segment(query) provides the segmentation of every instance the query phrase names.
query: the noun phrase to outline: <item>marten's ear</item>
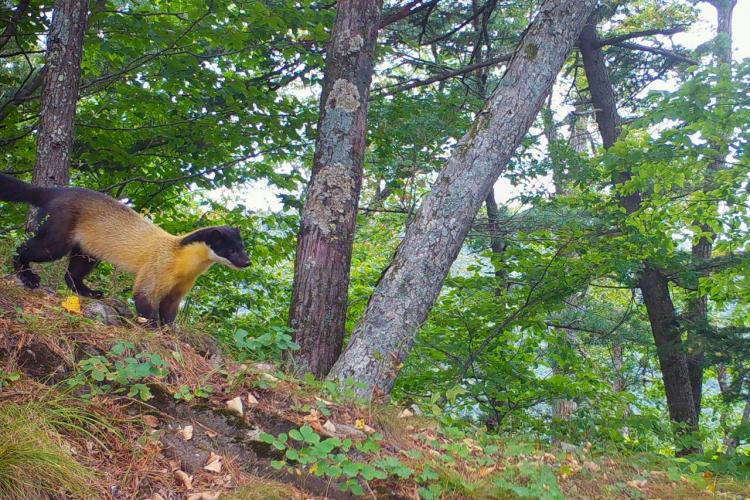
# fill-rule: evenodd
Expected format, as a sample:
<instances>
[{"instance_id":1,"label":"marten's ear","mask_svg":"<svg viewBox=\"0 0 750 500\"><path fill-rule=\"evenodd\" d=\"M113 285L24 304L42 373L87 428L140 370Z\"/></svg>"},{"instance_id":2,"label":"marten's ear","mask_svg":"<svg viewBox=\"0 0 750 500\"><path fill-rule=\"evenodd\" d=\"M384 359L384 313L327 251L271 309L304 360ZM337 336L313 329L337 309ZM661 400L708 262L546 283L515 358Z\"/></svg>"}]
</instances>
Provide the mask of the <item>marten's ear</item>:
<instances>
[{"instance_id":1,"label":"marten's ear","mask_svg":"<svg viewBox=\"0 0 750 500\"><path fill-rule=\"evenodd\" d=\"M224 236L220 230L216 228L213 228L210 233L208 237L208 243L211 244L217 244L223 241L224 237Z\"/></svg>"}]
</instances>

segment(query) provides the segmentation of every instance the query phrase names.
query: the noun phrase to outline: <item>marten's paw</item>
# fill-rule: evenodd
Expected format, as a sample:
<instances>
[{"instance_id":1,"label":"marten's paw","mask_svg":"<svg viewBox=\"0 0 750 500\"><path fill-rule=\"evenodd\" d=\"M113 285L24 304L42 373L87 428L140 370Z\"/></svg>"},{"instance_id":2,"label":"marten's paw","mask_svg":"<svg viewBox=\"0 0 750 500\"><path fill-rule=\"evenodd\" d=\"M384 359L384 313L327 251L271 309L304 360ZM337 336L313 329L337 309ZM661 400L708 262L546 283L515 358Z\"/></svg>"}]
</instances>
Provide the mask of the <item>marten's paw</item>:
<instances>
[{"instance_id":1,"label":"marten's paw","mask_svg":"<svg viewBox=\"0 0 750 500\"><path fill-rule=\"evenodd\" d=\"M87 288L83 289L82 287L78 287L77 290L78 295L85 297L96 299L101 299L104 295L102 291L96 290L92 290Z\"/></svg>"},{"instance_id":2,"label":"marten's paw","mask_svg":"<svg viewBox=\"0 0 750 500\"><path fill-rule=\"evenodd\" d=\"M25 287L31 289L35 289L39 288L41 281L40 277L32 271L27 269L18 273L18 277Z\"/></svg>"}]
</instances>

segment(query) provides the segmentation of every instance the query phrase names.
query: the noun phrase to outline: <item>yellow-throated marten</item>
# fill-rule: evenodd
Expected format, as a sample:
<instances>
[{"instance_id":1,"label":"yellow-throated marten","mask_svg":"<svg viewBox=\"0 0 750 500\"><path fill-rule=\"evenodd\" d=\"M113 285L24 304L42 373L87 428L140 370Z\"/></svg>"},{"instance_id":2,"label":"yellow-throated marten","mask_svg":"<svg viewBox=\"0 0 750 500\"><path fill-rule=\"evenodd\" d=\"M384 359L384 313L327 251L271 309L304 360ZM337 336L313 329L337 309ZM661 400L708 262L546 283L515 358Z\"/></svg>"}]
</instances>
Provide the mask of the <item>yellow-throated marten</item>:
<instances>
[{"instance_id":1,"label":"yellow-throated marten","mask_svg":"<svg viewBox=\"0 0 750 500\"><path fill-rule=\"evenodd\" d=\"M87 287L82 280L95 267L99 260L107 261L124 270L135 274L134 295L138 315L145 318L152 324L169 324L175 320L181 300L193 286L196 279L215 262L239 268L248 267L250 262L238 229L222 226L203 228L183 236L174 236L148 221L127 206L104 194L83 188L59 187L37 187L0 173L0 201L25 202L40 207L36 219L39 223L31 238L19 248L13 262L16 272L26 287L37 288L41 280L29 267L29 263L53 261L70 254L69 265L65 280L68 286L79 295L100 298L102 294Z\"/></svg>"}]
</instances>

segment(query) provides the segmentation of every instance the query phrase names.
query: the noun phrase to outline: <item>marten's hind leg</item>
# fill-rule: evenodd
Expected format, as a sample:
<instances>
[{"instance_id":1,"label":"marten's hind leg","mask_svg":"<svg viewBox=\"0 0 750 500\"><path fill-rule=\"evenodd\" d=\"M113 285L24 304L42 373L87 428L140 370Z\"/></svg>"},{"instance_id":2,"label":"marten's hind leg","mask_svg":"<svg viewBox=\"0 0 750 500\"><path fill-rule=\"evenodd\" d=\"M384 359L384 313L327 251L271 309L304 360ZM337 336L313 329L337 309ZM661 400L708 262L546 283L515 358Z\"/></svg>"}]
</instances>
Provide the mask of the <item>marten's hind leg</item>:
<instances>
[{"instance_id":1,"label":"marten's hind leg","mask_svg":"<svg viewBox=\"0 0 750 500\"><path fill-rule=\"evenodd\" d=\"M59 259L70 252L72 245L70 241L70 224L65 221L58 221L48 216L43 216L42 224L38 227L33 236L18 248L17 253L13 260L14 267L18 276L25 286L29 288L39 288L41 278L30 269L30 262L47 262Z\"/></svg>"},{"instance_id":2,"label":"marten's hind leg","mask_svg":"<svg viewBox=\"0 0 750 500\"><path fill-rule=\"evenodd\" d=\"M96 298L98 299L103 297L103 292L91 289L83 282L83 278L93 270L98 263L98 260L86 254L78 247L74 247L70 255L70 259L68 269L65 276L65 281L69 288L80 296Z\"/></svg>"}]
</instances>

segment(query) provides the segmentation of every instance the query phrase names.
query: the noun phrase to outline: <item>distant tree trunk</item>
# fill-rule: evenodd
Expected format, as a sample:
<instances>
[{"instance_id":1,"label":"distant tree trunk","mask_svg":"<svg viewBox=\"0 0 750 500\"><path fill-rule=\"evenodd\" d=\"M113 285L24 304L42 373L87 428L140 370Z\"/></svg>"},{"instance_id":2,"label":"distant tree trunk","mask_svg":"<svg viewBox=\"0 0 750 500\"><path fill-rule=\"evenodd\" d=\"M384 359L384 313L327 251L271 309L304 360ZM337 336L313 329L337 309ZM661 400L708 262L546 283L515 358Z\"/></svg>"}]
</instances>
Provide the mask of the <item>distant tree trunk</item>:
<instances>
[{"instance_id":1,"label":"distant tree trunk","mask_svg":"<svg viewBox=\"0 0 750 500\"><path fill-rule=\"evenodd\" d=\"M724 453L728 456L732 456L736 451L737 446L740 444L737 436L733 434L734 435L727 436L725 440L726 452ZM750 393L748 393L738 427L746 427L750 419Z\"/></svg>"},{"instance_id":2,"label":"distant tree trunk","mask_svg":"<svg viewBox=\"0 0 750 500\"><path fill-rule=\"evenodd\" d=\"M374 61L374 49L383 0L340 0L337 5L337 14L331 38L327 48L326 63L312 175L303 211L297 248L292 300L289 323L301 348L294 356L297 370L324 377L340 354L344 338L350 263L361 183L367 131L367 108Z\"/></svg>"},{"instance_id":3,"label":"distant tree trunk","mask_svg":"<svg viewBox=\"0 0 750 500\"><path fill-rule=\"evenodd\" d=\"M618 393L622 392L626 389L625 378L623 373L624 365L624 354L623 350L622 339L618 336L612 341L612 354L613 368L615 372L615 378L612 384L612 388L613 392Z\"/></svg>"},{"instance_id":4,"label":"distant tree trunk","mask_svg":"<svg viewBox=\"0 0 750 500\"><path fill-rule=\"evenodd\" d=\"M686 425L689 430L698 430L698 420L694 405L686 354L682 343L676 311L670 295L668 279L659 269L645 262L638 282L649 317L652 333L657 349L671 421ZM595 23L591 20L582 31L579 44L598 125L602 138L604 147L608 149L616 142L620 134L620 119L618 114L616 97L610 81L603 54L599 46ZM635 212L640 206L640 195L636 193L621 198L620 202L628 214ZM629 172L622 172L613 179L615 184L625 182L630 178Z\"/></svg>"},{"instance_id":5,"label":"distant tree trunk","mask_svg":"<svg viewBox=\"0 0 750 500\"><path fill-rule=\"evenodd\" d=\"M434 303L452 264L459 252L476 214L531 125L594 4L595 0L545 0L535 20L530 24L495 93L480 113L470 131L459 141L454 153L440 173L409 226L393 260L371 297L362 320L354 332L350 343L329 374L329 378L341 381L351 377L365 386L360 392L367 395L377 392L388 393L406 357L411 349L418 330Z\"/></svg>"},{"instance_id":6,"label":"distant tree trunk","mask_svg":"<svg viewBox=\"0 0 750 500\"><path fill-rule=\"evenodd\" d=\"M504 269L501 262L507 246L507 243L501 232L500 217L499 208L494 196L494 192L492 189L485 199L485 203L488 221L487 228L487 232L490 238L490 247L493 261L494 273L497 280L495 290L496 297L502 295L507 287L507 274Z\"/></svg>"},{"instance_id":7,"label":"distant tree trunk","mask_svg":"<svg viewBox=\"0 0 750 500\"><path fill-rule=\"evenodd\" d=\"M86 29L88 9L88 0L57 0L55 3L47 43L45 68L42 86L41 104L37 136L36 159L32 179L33 184L44 186L64 185L69 182L70 151L73 140L75 115L80 81L84 34Z\"/></svg>"},{"instance_id":8,"label":"distant tree trunk","mask_svg":"<svg viewBox=\"0 0 750 500\"><path fill-rule=\"evenodd\" d=\"M491 189L485 200L487 219L486 231L489 236L492 263L495 270L496 283L495 295L500 297L506 289L507 283L507 276L502 264L503 257L508 243L501 232L500 213L493 189ZM477 39L473 53L475 62L479 63L492 57L492 51L491 40L485 36L487 24L495 6L480 4L480 0L472 0L472 11L474 16L473 27ZM490 67L486 66L477 69L474 73L477 79L478 90L477 92L484 106L488 98L488 91L487 84L489 77Z\"/></svg>"},{"instance_id":9,"label":"distant tree trunk","mask_svg":"<svg viewBox=\"0 0 750 500\"><path fill-rule=\"evenodd\" d=\"M708 295L701 295L691 299L688 304L686 316L688 325L688 343L690 351L688 355L688 364L694 401L698 418L700 418L704 364L704 340L711 329L708 314ZM732 18L736 0L709 0L717 12L717 24L715 56L718 64L732 65ZM692 256L695 261L711 259L713 239L703 236L692 248ZM714 159L708 169L709 175L721 169L724 163L724 156ZM701 227L702 231L712 233L712 229L707 224L696 224ZM727 148L722 144L715 144L712 148L723 152Z\"/></svg>"}]
</instances>

